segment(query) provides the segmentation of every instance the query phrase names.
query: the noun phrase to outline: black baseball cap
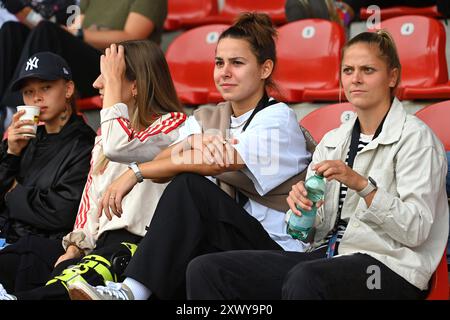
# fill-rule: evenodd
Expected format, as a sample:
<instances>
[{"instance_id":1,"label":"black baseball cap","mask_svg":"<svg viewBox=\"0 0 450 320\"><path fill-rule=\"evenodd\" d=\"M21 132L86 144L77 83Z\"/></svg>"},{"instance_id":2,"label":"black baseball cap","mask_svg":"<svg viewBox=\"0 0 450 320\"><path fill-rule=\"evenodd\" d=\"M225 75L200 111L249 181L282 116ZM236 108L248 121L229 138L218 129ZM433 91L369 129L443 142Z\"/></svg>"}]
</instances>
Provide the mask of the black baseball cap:
<instances>
[{"instance_id":1,"label":"black baseball cap","mask_svg":"<svg viewBox=\"0 0 450 320\"><path fill-rule=\"evenodd\" d=\"M32 56L23 64L18 78L12 83L12 90L16 91L22 88L24 80L31 78L34 78L51 81L61 79L72 80L72 73L70 68L67 63L62 57L51 52L41 52Z\"/></svg>"}]
</instances>

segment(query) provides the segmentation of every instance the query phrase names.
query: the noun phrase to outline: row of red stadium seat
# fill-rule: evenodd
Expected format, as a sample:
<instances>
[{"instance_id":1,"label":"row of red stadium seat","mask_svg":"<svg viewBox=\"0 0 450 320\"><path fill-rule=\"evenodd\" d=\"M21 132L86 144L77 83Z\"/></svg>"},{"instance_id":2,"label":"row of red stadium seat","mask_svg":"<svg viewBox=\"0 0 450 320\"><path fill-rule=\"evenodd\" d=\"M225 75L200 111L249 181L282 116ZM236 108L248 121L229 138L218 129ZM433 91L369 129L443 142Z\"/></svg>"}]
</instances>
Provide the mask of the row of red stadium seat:
<instances>
[{"instance_id":1,"label":"row of red stadium seat","mask_svg":"<svg viewBox=\"0 0 450 320\"><path fill-rule=\"evenodd\" d=\"M285 8L285 0L258 1L250 0L225 0L222 10L218 11L218 0L198 0L194 1L178 0L168 0L168 15L164 26L166 30L175 30L194 27L207 24L231 24L238 14L245 11L257 11L266 12L277 25L286 23ZM431 17L441 17L436 5L427 7L418 7L398 6L380 9L380 16L382 20L405 15L419 15ZM360 11L360 19L364 20L370 17L374 12L368 8L362 8Z\"/></svg>"},{"instance_id":2,"label":"row of red stadium seat","mask_svg":"<svg viewBox=\"0 0 450 320\"><path fill-rule=\"evenodd\" d=\"M395 17L406 15L417 15L426 16L434 18L440 17L440 14L438 10L436 5L432 5L434 6L422 7L395 6L393 7L380 9L380 13L381 19L384 20ZM365 20L369 18L374 12L368 8L361 8L360 13L360 19Z\"/></svg>"},{"instance_id":3,"label":"row of red stadium seat","mask_svg":"<svg viewBox=\"0 0 450 320\"><path fill-rule=\"evenodd\" d=\"M278 28L279 35L277 43L278 64L273 77L279 88L279 92L272 92L272 95L281 100L291 103L309 101L339 101L339 70L341 50L345 40L344 30L337 24L327 20L315 19L305 19L286 24ZM421 16L403 16L382 21L382 27L390 31L397 45L402 65L402 81L398 89L397 96L402 100L427 99L450 99L450 88L445 49L446 33L441 21ZM169 45L166 56L177 91L183 103L193 105L218 102L221 98L214 86L213 77L215 47L220 33L228 25L219 24L198 27L184 32Z\"/></svg>"},{"instance_id":4,"label":"row of red stadium seat","mask_svg":"<svg viewBox=\"0 0 450 320\"><path fill-rule=\"evenodd\" d=\"M353 116L354 110L353 106L349 102L334 104L321 107L309 113L300 120L300 125L307 129L316 141L320 142L325 133L337 127L342 123L349 120ZM415 113L416 116L428 125L442 142L446 151L450 151L450 128L448 124L448 119L450 119L450 100L435 103L421 109Z\"/></svg>"},{"instance_id":5,"label":"row of red stadium seat","mask_svg":"<svg viewBox=\"0 0 450 320\"><path fill-rule=\"evenodd\" d=\"M285 10L285 0L258 1L250 0L226 0L221 11L218 10L218 0L197 0L193 1L179 0L168 0L168 14L164 28L167 30L174 30L208 24L231 24L238 14L245 11L261 11L267 13L275 24L281 24L286 23Z\"/></svg>"}]
</instances>

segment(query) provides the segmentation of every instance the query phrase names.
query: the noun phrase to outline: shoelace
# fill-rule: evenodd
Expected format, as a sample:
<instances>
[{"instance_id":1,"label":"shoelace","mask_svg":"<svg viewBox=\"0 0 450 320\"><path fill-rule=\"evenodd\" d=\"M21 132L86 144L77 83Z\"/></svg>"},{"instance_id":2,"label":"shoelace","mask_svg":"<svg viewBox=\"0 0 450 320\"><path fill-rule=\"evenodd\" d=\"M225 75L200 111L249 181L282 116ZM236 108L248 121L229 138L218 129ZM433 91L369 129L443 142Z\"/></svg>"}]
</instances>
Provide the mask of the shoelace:
<instances>
[{"instance_id":1,"label":"shoelace","mask_svg":"<svg viewBox=\"0 0 450 320\"><path fill-rule=\"evenodd\" d=\"M120 284L112 282L108 282L106 287L104 286L97 286L96 289L99 293L104 294L106 294L118 299L123 300L129 300L128 296L124 290L122 288Z\"/></svg>"}]
</instances>

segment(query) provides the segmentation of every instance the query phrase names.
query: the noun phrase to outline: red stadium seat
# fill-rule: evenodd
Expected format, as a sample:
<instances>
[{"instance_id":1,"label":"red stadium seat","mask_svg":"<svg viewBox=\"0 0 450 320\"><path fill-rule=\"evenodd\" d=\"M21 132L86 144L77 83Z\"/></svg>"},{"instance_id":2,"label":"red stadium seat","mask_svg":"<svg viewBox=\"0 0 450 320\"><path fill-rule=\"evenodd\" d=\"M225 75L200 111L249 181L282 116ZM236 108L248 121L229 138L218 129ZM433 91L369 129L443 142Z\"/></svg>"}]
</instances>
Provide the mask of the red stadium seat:
<instances>
[{"instance_id":1,"label":"red stadium seat","mask_svg":"<svg viewBox=\"0 0 450 320\"><path fill-rule=\"evenodd\" d=\"M432 6L424 7L419 7L397 6L388 8L384 8L380 10L381 19L384 20L395 17L407 15L416 15L432 17L439 17L440 15L437 9L436 5ZM360 8L360 19L365 20L369 18L369 17L375 13L371 10L368 10L368 8Z\"/></svg>"},{"instance_id":2,"label":"red stadium seat","mask_svg":"<svg viewBox=\"0 0 450 320\"><path fill-rule=\"evenodd\" d=\"M355 114L354 108L352 104L347 102L345 103L335 104L321 107L311 112L301 119L299 123L302 126L307 129L317 143L321 140L326 133L331 130L340 126L344 122L350 120Z\"/></svg>"},{"instance_id":3,"label":"red stadium seat","mask_svg":"<svg viewBox=\"0 0 450 320\"><path fill-rule=\"evenodd\" d=\"M234 20L240 13L245 12L254 12L254 11L267 13L271 18L273 23L277 25L283 24L287 22L285 14L285 0L256 1L254 0L226 0L222 9L217 16L213 16L209 18L210 23L217 23L232 24Z\"/></svg>"},{"instance_id":4,"label":"red stadium seat","mask_svg":"<svg viewBox=\"0 0 450 320\"><path fill-rule=\"evenodd\" d=\"M101 96L96 96L92 97L79 99L76 102L78 111L94 110L101 109L102 109L102 101L100 97Z\"/></svg>"},{"instance_id":5,"label":"red stadium seat","mask_svg":"<svg viewBox=\"0 0 450 320\"><path fill-rule=\"evenodd\" d=\"M285 10L285 0L258 1L252 0L226 0L222 11L220 16L228 18L229 24L241 13L247 11L253 11L264 12L268 14L271 18L274 24L281 24L286 23Z\"/></svg>"},{"instance_id":6,"label":"red stadium seat","mask_svg":"<svg viewBox=\"0 0 450 320\"><path fill-rule=\"evenodd\" d=\"M280 90L280 95L273 93L279 100L289 102L312 101L316 100L339 101L339 75L341 50L345 40L344 30L336 23L320 19L304 19L283 25L278 29L279 33L277 44L278 63L274 73L274 79Z\"/></svg>"},{"instance_id":7,"label":"red stadium seat","mask_svg":"<svg viewBox=\"0 0 450 320\"><path fill-rule=\"evenodd\" d=\"M430 105L416 112L415 115L429 126L441 141L446 149L444 150L450 151L450 128L449 124L450 116L450 100L445 101Z\"/></svg>"},{"instance_id":8,"label":"red stadium seat","mask_svg":"<svg viewBox=\"0 0 450 320\"><path fill-rule=\"evenodd\" d=\"M208 103L216 103L223 100L216 88L214 83L213 76L215 53L218 38L221 32L229 26L228 25L218 24L198 27L184 32L179 37L175 38L169 46L166 52L166 57L178 96L184 104L192 105L196 105Z\"/></svg>"},{"instance_id":9,"label":"red stadium seat","mask_svg":"<svg viewBox=\"0 0 450 320\"><path fill-rule=\"evenodd\" d=\"M446 38L445 29L440 21L428 17L418 16L402 16L382 21L381 27L387 29L392 35L395 41L399 54L402 66L402 77L397 96L403 100L426 99L450 99L450 83L448 77L448 73L446 57Z\"/></svg>"},{"instance_id":10,"label":"red stadium seat","mask_svg":"<svg viewBox=\"0 0 450 320\"><path fill-rule=\"evenodd\" d=\"M447 250L445 250L441 260L438 266L431 279L430 290L426 300L449 300L449 296L448 269L446 254Z\"/></svg>"},{"instance_id":11,"label":"red stadium seat","mask_svg":"<svg viewBox=\"0 0 450 320\"><path fill-rule=\"evenodd\" d=\"M206 18L213 15L216 16L218 13L218 5L217 0L197 0L193 1L179 0L168 0L168 14L164 26L164 30L175 30L183 28L189 28L205 24L208 22Z\"/></svg>"}]
</instances>

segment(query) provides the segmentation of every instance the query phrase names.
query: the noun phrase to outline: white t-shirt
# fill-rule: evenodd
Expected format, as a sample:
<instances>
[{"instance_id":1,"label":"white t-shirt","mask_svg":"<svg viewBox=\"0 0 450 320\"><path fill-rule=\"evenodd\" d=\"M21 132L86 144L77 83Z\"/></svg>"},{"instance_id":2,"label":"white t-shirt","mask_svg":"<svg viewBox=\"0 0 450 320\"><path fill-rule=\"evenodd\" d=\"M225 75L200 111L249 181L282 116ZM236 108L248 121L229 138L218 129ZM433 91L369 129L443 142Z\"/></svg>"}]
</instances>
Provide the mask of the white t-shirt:
<instances>
[{"instance_id":1,"label":"white t-shirt","mask_svg":"<svg viewBox=\"0 0 450 320\"><path fill-rule=\"evenodd\" d=\"M251 114L252 110L238 117L231 116L230 135L238 140L238 144L233 145L247 166L242 170L253 182L259 194L264 195L288 179L304 170L311 160L311 155L306 149L305 139L301 131L295 114L289 106L283 103L277 103L263 109L256 114L244 132L242 130ZM285 213L267 207L250 199L243 208L259 221L271 237L275 241L286 251L304 251L308 245L298 240L294 239L286 233ZM194 116L190 116L179 130L179 139L175 142L179 142L190 135L202 133L201 127Z\"/></svg>"}]
</instances>

